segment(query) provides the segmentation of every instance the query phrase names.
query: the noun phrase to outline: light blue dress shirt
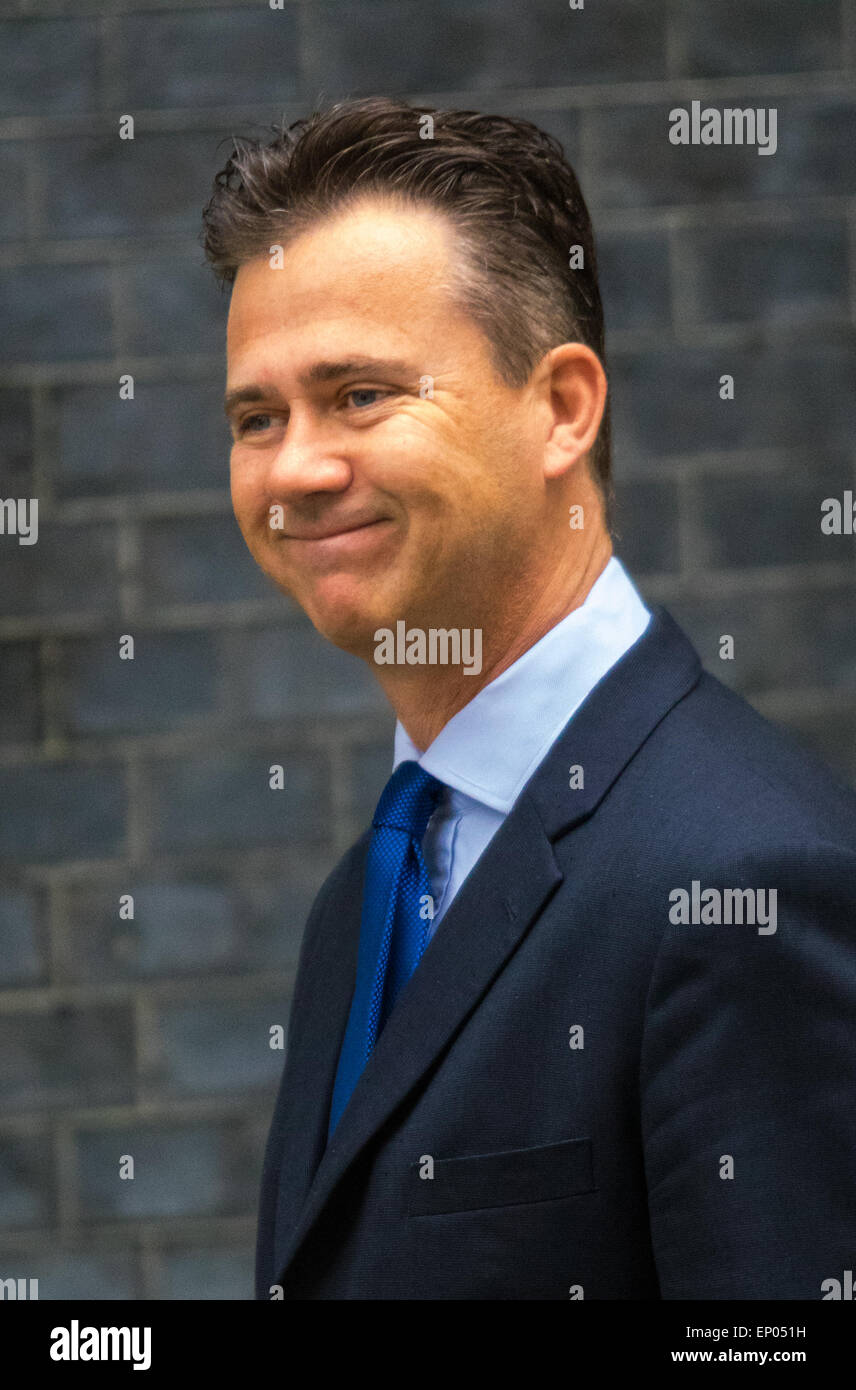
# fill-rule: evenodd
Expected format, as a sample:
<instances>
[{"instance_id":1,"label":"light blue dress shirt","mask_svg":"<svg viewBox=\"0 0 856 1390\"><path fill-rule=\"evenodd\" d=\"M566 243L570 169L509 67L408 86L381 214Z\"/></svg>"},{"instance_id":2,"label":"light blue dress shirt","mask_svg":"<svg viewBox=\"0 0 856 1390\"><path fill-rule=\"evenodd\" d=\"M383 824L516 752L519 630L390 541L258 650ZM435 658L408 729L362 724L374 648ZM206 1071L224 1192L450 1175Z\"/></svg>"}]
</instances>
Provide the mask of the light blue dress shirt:
<instances>
[{"instance_id":1,"label":"light blue dress shirt","mask_svg":"<svg viewBox=\"0 0 856 1390\"><path fill-rule=\"evenodd\" d=\"M652 617L620 561L613 555L583 601L450 719L422 754L400 723L396 722L393 771L402 760L413 759L446 786L426 831L422 846L434 897L434 915L429 927L430 938L463 882L506 817L518 795L569 720L601 678L641 636Z\"/></svg>"}]
</instances>

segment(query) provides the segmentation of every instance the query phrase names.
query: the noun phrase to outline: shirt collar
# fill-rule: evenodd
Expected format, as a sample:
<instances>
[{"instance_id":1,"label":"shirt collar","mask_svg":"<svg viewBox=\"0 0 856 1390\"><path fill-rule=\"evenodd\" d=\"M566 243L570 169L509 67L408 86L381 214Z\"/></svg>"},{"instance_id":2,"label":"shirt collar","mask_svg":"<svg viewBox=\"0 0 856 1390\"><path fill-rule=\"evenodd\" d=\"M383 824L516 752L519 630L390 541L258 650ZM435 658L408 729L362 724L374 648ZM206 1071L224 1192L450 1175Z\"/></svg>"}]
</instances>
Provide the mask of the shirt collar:
<instances>
[{"instance_id":1,"label":"shirt collar","mask_svg":"<svg viewBox=\"0 0 856 1390\"><path fill-rule=\"evenodd\" d=\"M572 715L603 676L643 633L651 616L617 556L612 556L581 605L568 614L449 720L422 754L398 720L395 725L394 768L404 759L412 759L446 785L498 811L507 812Z\"/></svg>"}]
</instances>

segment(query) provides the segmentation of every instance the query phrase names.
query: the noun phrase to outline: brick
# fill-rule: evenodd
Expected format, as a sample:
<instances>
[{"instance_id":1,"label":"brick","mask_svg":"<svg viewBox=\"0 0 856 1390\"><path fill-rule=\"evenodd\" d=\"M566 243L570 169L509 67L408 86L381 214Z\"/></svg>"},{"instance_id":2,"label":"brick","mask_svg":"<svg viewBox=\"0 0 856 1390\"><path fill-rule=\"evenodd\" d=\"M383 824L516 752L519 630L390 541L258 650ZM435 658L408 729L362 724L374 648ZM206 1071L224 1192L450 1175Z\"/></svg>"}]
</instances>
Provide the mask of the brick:
<instances>
[{"instance_id":1,"label":"brick","mask_svg":"<svg viewBox=\"0 0 856 1390\"><path fill-rule=\"evenodd\" d=\"M676 238L687 279L686 299L681 306L681 320L700 320L711 323L754 322L789 325L836 317L845 321L848 314L848 261L847 228L843 219L814 219L805 222L733 227L701 226L682 230Z\"/></svg>"},{"instance_id":2,"label":"brick","mask_svg":"<svg viewBox=\"0 0 856 1390\"><path fill-rule=\"evenodd\" d=\"M671 306L669 260L666 238L663 233L623 234L610 233L598 236L596 245L599 277L607 335L612 330L669 330L671 326Z\"/></svg>"},{"instance_id":3,"label":"brick","mask_svg":"<svg viewBox=\"0 0 856 1390\"><path fill-rule=\"evenodd\" d=\"M29 393L23 390L9 389L0 389L0 498L32 496L32 455L33 443L31 407Z\"/></svg>"},{"instance_id":4,"label":"brick","mask_svg":"<svg viewBox=\"0 0 856 1390\"><path fill-rule=\"evenodd\" d=\"M689 111L691 98L639 106L606 106L584 112L582 117L587 154L586 198L591 208L656 206L739 201L773 197L848 196L856 190L856 167L851 155L854 102L832 94L806 98L758 99L750 87L742 92L730 92L727 98L709 99L701 92L695 98L718 109L775 106L777 113L777 148L773 155L759 155L757 147L744 145L671 145L669 111L679 106Z\"/></svg>"},{"instance_id":5,"label":"brick","mask_svg":"<svg viewBox=\"0 0 856 1390\"><path fill-rule=\"evenodd\" d=\"M98 857L116 853L122 847L125 813L125 793L121 771L115 767L69 763L0 767L0 859L28 862L58 861L67 858Z\"/></svg>"},{"instance_id":6,"label":"brick","mask_svg":"<svg viewBox=\"0 0 856 1390\"><path fill-rule=\"evenodd\" d=\"M207 265L192 261L172 261L162 260L141 265L127 264L117 267L116 274L121 281L121 292L127 304L123 321L122 343L124 351L134 354L149 355L184 353L203 354L223 354L229 300Z\"/></svg>"},{"instance_id":7,"label":"brick","mask_svg":"<svg viewBox=\"0 0 856 1390\"><path fill-rule=\"evenodd\" d=\"M255 104L280 103L292 99L299 94L299 56L298 11L290 4L277 13L266 6L258 12L245 8L210 11L144 13L123 18L118 25L118 59L123 102L132 108L225 106L242 98Z\"/></svg>"},{"instance_id":8,"label":"brick","mask_svg":"<svg viewBox=\"0 0 856 1390\"><path fill-rule=\"evenodd\" d=\"M777 722L786 727L808 748L832 769L845 784L856 787L856 713L849 714L838 709L828 709L814 707L810 712L795 713L786 719L780 718Z\"/></svg>"},{"instance_id":9,"label":"brick","mask_svg":"<svg viewBox=\"0 0 856 1390\"><path fill-rule=\"evenodd\" d=\"M195 973L230 967L240 957L241 943L233 892L223 877L212 874L175 878L128 870L76 883L69 889L67 917L65 923L64 977L78 984ZM119 917L120 897L129 893L134 899L134 917L130 921Z\"/></svg>"},{"instance_id":10,"label":"brick","mask_svg":"<svg viewBox=\"0 0 856 1390\"><path fill-rule=\"evenodd\" d=\"M44 982L47 972L46 951L41 918L45 907L37 890L11 885L0 885L0 988L23 985L31 985Z\"/></svg>"},{"instance_id":11,"label":"brick","mask_svg":"<svg viewBox=\"0 0 856 1390\"><path fill-rule=\"evenodd\" d=\"M41 736L41 717L38 648L35 643L4 643L0 648L0 742L36 742Z\"/></svg>"},{"instance_id":12,"label":"brick","mask_svg":"<svg viewBox=\"0 0 856 1390\"><path fill-rule=\"evenodd\" d=\"M388 91L392 72L397 93L470 89L522 88L540 85L659 79L666 76L664 7L641 0L626 0L619 8L590 5L578 13L542 0L522 6L511 0L444 0L427 8L416 0L383 0L368 7L357 0L339 0L306 7L304 36L308 87L356 95Z\"/></svg>"},{"instance_id":13,"label":"brick","mask_svg":"<svg viewBox=\"0 0 856 1390\"><path fill-rule=\"evenodd\" d=\"M118 606L118 584L115 555L115 537L113 527L102 523L87 523L67 526L45 519L39 506L38 538L35 544L20 544L16 535L0 535L0 592L3 596L3 611L6 616L49 615L72 613L115 614Z\"/></svg>"},{"instance_id":14,"label":"brick","mask_svg":"<svg viewBox=\"0 0 856 1390\"><path fill-rule=\"evenodd\" d=\"M10 142L0 143L0 185L6 192L0 203L0 240L23 239L27 234L27 212L29 175L28 170L33 158L33 147L23 142Z\"/></svg>"},{"instance_id":15,"label":"brick","mask_svg":"<svg viewBox=\"0 0 856 1390\"><path fill-rule=\"evenodd\" d=\"M262 1158L262 1126L236 1116L219 1122L129 1124L108 1129L80 1128L77 1137L81 1213L86 1222L103 1222L177 1216L229 1216L256 1213ZM119 1179L119 1160L124 1154L134 1158L134 1179Z\"/></svg>"},{"instance_id":16,"label":"brick","mask_svg":"<svg viewBox=\"0 0 856 1390\"><path fill-rule=\"evenodd\" d=\"M204 974L211 975L265 969L293 969L296 965L306 919L319 889L336 860L329 851L312 853L284 847L275 868L241 860L229 875L215 868L171 874L128 870L75 883L69 891L68 915L65 922L64 979L80 983ZM130 921L119 919L119 897L129 892L134 897L134 918Z\"/></svg>"},{"instance_id":17,"label":"brick","mask_svg":"<svg viewBox=\"0 0 856 1390\"><path fill-rule=\"evenodd\" d=\"M230 635L231 646L227 658L228 668L238 674L241 682L241 706L254 717L264 719L298 716L343 716L387 710L388 705L369 666L358 658L337 648L327 641L308 622L285 624L279 626L239 630Z\"/></svg>"},{"instance_id":18,"label":"brick","mask_svg":"<svg viewBox=\"0 0 856 1390\"><path fill-rule=\"evenodd\" d=\"M705 0L683 0L672 8L673 41L677 58L675 75L701 77L834 70L842 66L841 6L838 0L812 0L811 4L783 4L781 0L719 0L714 8Z\"/></svg>"},{"instance_id":19,"label":"brick","mask_svg":"<svg viewBox=\"0 0 856 1390\"><path fill-rule=\"evenodd\" d=\"M631 574L676 573L680 567L678 528L679 524L678 491L673 481L641 481L625 482L617 491L616 524L620 535L614 548Z\"/></svg>"},{"instance_id":20,"label":"brick","mask_svg":"<svg viewBox=\"0 0 856 1390\"><path fill-rule=\"evenodd\" d=\"M139 733L175 728L217 712L218 665L216 639L211 633L187 631L173 633L133 632L134 660L120 660L118 637L70 641L63 644L61 685L64 727L70 734Z\"/></svg>"},{"instance_id":21,"label":"brick","mask_svg":"<svg viewBox=\"0 0 856 1390\"><path fill-rule=\"evenodd\" d=\"M106 496L227 487L230 440L222 410L222 382L191 381L150 382L135 380L133 400L119 399L118 371L115 385L61 388L57 393L59 436L56 489L61 498ZM92 448L92 438L99 440L97 449Z\"/></svg>"},{"instance_id":22,"label":"brick","mask_svg":"<svg viewBox=\"0 0 856 1390\"><path fill-rule=\"evenodd\" d=\"M324 841L330 824L324 775L317 756L300 755L285 747L272 746L266 751L251 750L167 760L151 766L154 846L158 851L209 848L228 848ZM283 790L270 790L269 767L276 762L284 768Z\"/></svg>"},{"instance_id":23,"label":"brick","mask_svg":"<svg viewBox=\"0 0 856 1390\"><path fill-rule=\"evenodd\" d=\"M759 158L758 162L768 166L764 173L763 189L765 196L779 196L791 199L796 196L840 197L851 196L856 192L856 162L852 157L852 136L856 114L856 101L830 93L811 99L791 99L779 102L777 155Z\"/></svg>"},{"instance_id":24,"label":"brick","mask_svg":"<svg viewBox=\"0 0 856 1390\"><path fill-rule=\"evenodd\" d=\"M201 210L211 192L215 173L225 163L226 153L213 133L159 133L137 128L133 141L120 138L117 118L109 134L93 136L70 136L41 144L44 189L41 214L44 234L56 237L118 237L131 235L196 233L199 228Z\"/></svg>"},{"instance_id":25,"label":"brick","mask_svg":"<svg viewBox=\"0 0 856 1390\"><path fill-rule=\"evenodd\" d=\"M52 1249L43 1248L24 1250L17 1246L4 1252L0 1246L0 1270L9 1276L38 1279L39 1301L56 1300L135 1301L144 1297L136 1252L86 1252L70 1248L68 1242L56 1243Z\"/></svg>"},{"instance_id":26,"label":"brick","mask_svg":"<svg viewBox=\"0 0 856 1390\"><path fill-rule=\"evenodd\" d=\"M208 997L161 1003L157 1020L158 1065L146 1078L147 1093L163 1099L232 1093L236 1096L275 1087L283 1069L284 1050L270 1048L270 1027L281 1026L287 1034L290 1000L281 990L243 999Z\"/></svg>"},{"instance_id":27,"label":"brick","mask_svg":"<svg viewBox=\"0 0 856 1390\"><path fill-rule=\"evenodd\" d=\"M0 1105L8 1109L123 1104L133 1100L134 1041L132 1016L129 1007L104 1005L81 1008L66 1006L43 1012L8 1012L0 1018L0 1047L4 1060L0 1084Z\"/></svg>"},{"instance_id":28,"label":"brick","mask_svg":"<svg viewBox=\"0 0 856 1390\"><path fill-rule=\"evenodd\" d=\"M258 568L247 549L237 523L231 515L207 517L155 520L142 528L143 551L142 593L148 605L224 602L255 598L270 598L277 592Z\"/></svg>"},{"instance_id":29,"label":"brick","mask_svg":"<svg viewBox=\"0 0 856 1390\"><path fill-rule=\"evenodd\" d=\"M35 1228L50 1223L54 1218L54 1168L50 1137L43 1129L34 1132L32 1125L20 1126L11 1127L0 1134L0 1229L7 1231ZM0 1253L0 1278L9 1277L6 1273L7 1260Z\"/></svg>"},{"instance_id":30,"label":"brick","mask_svg":"<svg viewBox=\"0 0 856 1390\"><path fill-rule=\"evenodd\" d=\"M106 357L112 352L112 329L108 271L104 266L68 264L17 267L0 271L0 319L4 326L0 341L0 362L41 362Z\"/></svg>"},{"instance_id":31,"label":"brick","mask_svg":"<svg viewBox=\"0 0 856 1390\"><path fill-rule=\"evenodd\" d=\"M850 384L854 371L854 344L848 331L831 327L822 334L801 333L797 338L752 346L693 347L670 345L634 354L613 350L610 354L614 451L617 457L636 462L678 453L701 453L711 450L806 447L816 450L847 449L854 432L854 402ZM734 376L735 399L723 402L718 395L721 375Z\"/></svg>"},{"instance_id":32,"label":"brick","mask_svg":"<svg viewBox=\"0 0 856 1390\"><path fill-rule=\"evenodd\" d=\"M0 23L0 115L46 115L90 111L97 108L98 24L95 18L78 19L46 18L7 20Z\"/></svg>"},{"instance_id":33,"label":"brick","mask_svg":"<svg viewBox=\"0 0 856 1390\"><path fill-rule=\"evenodd\" d=\"M162 1250L160 1261L161 1270L159 1296L167 1300L252 1300L254 1296L254 1242L250 1241L241 1246L218 1248Z\"/></svg>"},{"instance_id":34,"label":"brick","mask_svg":"<svg viewBox=\"0 0 856 1390\"><path fill-rule=\"evenodd\" d=\"M700 569L765 565L820 564L836 561L851 565L856 549L853 536L824 534L820 529L822 500L831 496L841 499L846 488L853 488L853 472L848 458L843 455L836 459L812 458L805 467L791 466L771 473L768 469L753 475L704 476L692 485L696 518L694 562Z\"/></svg>"}]
</instances>

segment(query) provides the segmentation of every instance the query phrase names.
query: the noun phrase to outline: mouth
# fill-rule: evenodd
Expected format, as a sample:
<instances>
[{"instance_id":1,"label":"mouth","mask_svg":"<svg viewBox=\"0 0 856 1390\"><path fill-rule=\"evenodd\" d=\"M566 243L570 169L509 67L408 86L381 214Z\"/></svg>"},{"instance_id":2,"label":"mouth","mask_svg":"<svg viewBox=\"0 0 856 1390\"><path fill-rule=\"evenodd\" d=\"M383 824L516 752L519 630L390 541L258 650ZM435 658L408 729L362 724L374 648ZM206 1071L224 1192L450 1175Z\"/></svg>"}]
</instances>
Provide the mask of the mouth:
<instances>
[{"instance_id":1,"label":"mouth","mask_svg":"<svg viewBox=\"0 0 856 1390\"><path fill-rule=\"evenodd\" d=\"M386 518L376 518L365 521L353 523L347 526L338 527L328 530L320 531L315 534L299 535L287 535L286 539L311 542L333 539L339 536L346 535L359 530L363 530L372 525L375 525Z\"/></svg>"},{"instance_id":2,"label":"mouth","mask_svg":"<svg viewBox=\"0 0 856 1390\"><path fill-rule=\"evenodd\" d=\"M387 528L392 525L391 518L380 518L314 537L283 536L289 545L296 547L300 555L305 559L325 559L346 555L359 554L372 548L385 537Z\"/></svg>"}]
</instances>

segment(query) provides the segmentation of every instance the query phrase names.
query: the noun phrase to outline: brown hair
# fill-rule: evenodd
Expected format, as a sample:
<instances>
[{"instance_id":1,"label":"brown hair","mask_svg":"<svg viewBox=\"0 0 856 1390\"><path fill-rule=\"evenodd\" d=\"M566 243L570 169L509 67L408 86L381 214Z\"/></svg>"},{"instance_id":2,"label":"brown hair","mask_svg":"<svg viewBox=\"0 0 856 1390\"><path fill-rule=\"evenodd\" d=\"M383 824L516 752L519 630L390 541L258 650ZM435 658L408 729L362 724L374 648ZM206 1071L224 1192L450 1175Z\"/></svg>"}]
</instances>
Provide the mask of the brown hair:
<instances>
[{"instance_id":1,"label":"brown hair","mask_svg":"<svg viewBox=\"0 0 856 1390\"><path fill-rule=\"evenodd\" d=\"M437 110L383 97L341 102L289 126L275 126L271 142L238 138L203 213L203 245L207 257L221 281L232 284L239 266L364 194L383 194L426 204L448 215L457 232L461 251L455 286L460 304L486 335L497 374L509 387L522 386L546 351L566 341L582 341L604 360L604 326L591 221L579 185L558 141L528 121L467 111ZM612 503L609 398L591 455L592 475L603 497L607 527L611 526ZM582 267L570 268L571 248L582 248Z\"/></svg>"}]
</instances>

